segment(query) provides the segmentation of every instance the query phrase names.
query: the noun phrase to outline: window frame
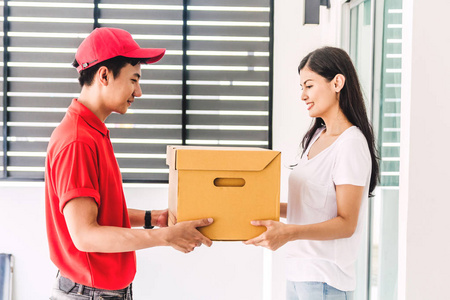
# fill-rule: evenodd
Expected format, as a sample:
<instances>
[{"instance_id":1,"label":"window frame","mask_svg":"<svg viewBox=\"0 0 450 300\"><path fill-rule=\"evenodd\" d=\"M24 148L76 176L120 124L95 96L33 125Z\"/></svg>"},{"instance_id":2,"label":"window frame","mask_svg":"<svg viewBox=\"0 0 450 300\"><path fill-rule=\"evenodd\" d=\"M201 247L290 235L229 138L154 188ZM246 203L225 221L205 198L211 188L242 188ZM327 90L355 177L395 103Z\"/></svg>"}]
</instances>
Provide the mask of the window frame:
<instances>
[{"instance_id":1,"label":"window frame","mask_svg":"<svg viewBox=\"0 0 450 300\"><path fill-rule=\"evenodd\" d=\"M181 87L182 92L181 99L181 140L180 144L184 145L188 143L189 120L188 111L189 96L188 92L189 86L189 69L188 71L189 59L188 53L189 17L189 7L192 1L184 0L182 2L182 33L182 72ZM3 91L8 91L3 93L2 120L2 145L0 152L2 159L0 181L44 181L44 176L38 178L30 177L23 177L11 176L11 172L7 169L10 165L9 146L8 138L10 135L8 123L9 119L8 109L10 106L10 97L8 96L9 86L9 71L8 63L3 63ZM268 0L269 6L268 17L270 24L268 31L268 58L267 113L263 118L267 119L266 141L266 145L261 147L272 149L273 141L273 50L274 0ZM7 1L4 1L3 13L5 17L3 24L3 62L10 62L8 49L9 45L9 28L10 6ZM100 0L94 0L88 4L93 4L93 29L102 26ZM164 183L168 183L168 178L162 180L148 179L130 179L124 178L123 183L153 183L157 184Z\"/></svg>"},{"instance_id":2,"label":"window frame","mask_svg":"<svg viewBox=\"0 0 450 300\"><path fill-rule=\"evenodd\" d=\"M395 282L392 283L392 277L397 269L395 265L395 257L398 251L396 242L398 232L392 229L398 228L398 186L385 185L381 181L374 192L375 197L369 198L368 221L368 231L364 246L365 252L360 258L367 266L367 272L365 280L365 295L359 294L364 299L386 299L386 297L396 297L394 290ZM382 150L383 134L382 114L384 110L382 106L386 97L383 95L384 73L385 66L384 47L386 42L385 31L387 27L385 17L385 7L387 0L371 0L372 30L372 67L371 74L372 90L369 96L371 112L370 117L380 156L380 173L383 169L381 165L383 156ZM364 2L363 0L344 1L340 2L342 7L341 18L341 46L350 53L350 33L351 29L350 10ZM374 249L375 243L378 248Z\"/></svg>"}]
</instances>

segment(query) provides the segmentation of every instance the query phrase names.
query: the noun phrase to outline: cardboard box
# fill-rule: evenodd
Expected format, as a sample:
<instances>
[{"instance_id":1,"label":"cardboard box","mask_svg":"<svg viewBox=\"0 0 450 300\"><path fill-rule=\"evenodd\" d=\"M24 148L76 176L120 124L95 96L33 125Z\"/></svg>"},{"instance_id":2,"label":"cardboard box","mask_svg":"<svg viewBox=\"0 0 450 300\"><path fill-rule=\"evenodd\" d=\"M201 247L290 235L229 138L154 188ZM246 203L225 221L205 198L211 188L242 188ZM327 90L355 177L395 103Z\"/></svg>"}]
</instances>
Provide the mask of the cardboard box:
<instances>
[{"instance_id":1,"label":"cardboard box","mask_svg":"<svg viewBox=\"0 0 450 300\"><path fill-rule=\"evenodd\" d=\"M212 225L199 229L204 235L213 240L247 240L257 236L265 231L266 227L257 227L250 224L251 220L279 220L280 198L280 174L281 152L258 148L214 147L167 146L167 163L169 167L169 226L177 222L213 217L214 221Z\"/></svg>"}]
</instances>

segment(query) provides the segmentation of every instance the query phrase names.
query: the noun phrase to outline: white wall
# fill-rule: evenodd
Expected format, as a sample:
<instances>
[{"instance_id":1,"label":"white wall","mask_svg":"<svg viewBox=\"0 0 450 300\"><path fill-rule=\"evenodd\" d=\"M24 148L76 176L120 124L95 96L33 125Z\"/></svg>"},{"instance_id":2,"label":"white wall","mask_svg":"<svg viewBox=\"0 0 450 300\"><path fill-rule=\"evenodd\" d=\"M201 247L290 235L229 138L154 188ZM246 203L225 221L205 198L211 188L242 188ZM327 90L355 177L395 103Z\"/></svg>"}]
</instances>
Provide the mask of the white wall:
<instances>
[{"instance_id":1,"label":"white wall","mask_svg":"<svg viewBox=\"0 0 450 300\"><path fill-rule=\"evenodd\" d=\"M169 248L162 247L137 251L138 269L134 285L135 299L184 299L188 300L233 299L263 299L263 249L254 247L246 246L239 242L215 242L211 248L203 246L186 255ZM4 183L0 188L0 252L13 254L15 258L13 300L48 299L56 273L56 269L49 259L44 216L44 191L43 184L39 184L30 184L26 187L11 186L7 188ZM129 206L135 208L167 208L167 188L127 187L125 192Z\"/></svg>"},{"instance_id":2,"label":"white wall","mask_svg":"<svg viewBox=\"0 0 450 300\"><path fill-rule=\"evenodd\" d=\"M288 177L290 170L286 167L295 163L300 153L300 143L303 136L311 124L311 119L308 114L305 104L300 99L301 92L299 75L297 69L302 58L315 49L325 45L336 46L339 39L339 27L340 0L331 1L331 10L321 6L320 19L320 25L304 25L304 1L275 1L274 16L275 21L274 34L274 89L273 100L274 104L273 111L273 149L282 152L281 195L281 202L287 202ZM271 299L285 299L284 249L282 248L272 254L272 276Z\"/></svg>"},{"instance_id":3,"label":"white wall","mask_svg":"<svg viewBox=\"0 0 450 300\"><path fill-rule=\"evenodd\" d=\"M49 261L48 256L48 249L46 239L44 211L44 199L43 188L39 187L8 187L0 186L0 252L13 254L15 259L14 276L13 299L47 299L50 295L44 293L50 290L52 280L56 275L56 270Z\"/></svg>"},{"instance_id":4,"label":"white wall","mask_svg":"<svg viewBox=\"0 0 450 300\"><path fill-rule=\"evenodd\" d=\"M448 115L450 111L449 83L450 58L450 36L447 31L450 26L448 15L450 3L444 0L433 1L409 0L403 2L403 23L404 21L402 80L402 124L400 185L399 248L399 300L444 299L448 297L441 287L447 286L450 278L450 240L448 231L450 227L450 197L448 189L450 180L449 170L450 164L449 148L450 119Z\"/></svg>"},{"instance_id":5,"label":"white wall","mask_svg":"<svg viewBox=\"0 0 450 300\"><path fill-rule=\"evenodd\" d=\"M282 166L293 164L298 156L301 139L311 124L311 119L308 114L305 104L300 99L301 92L299 75L297 69L302 58L315 49L326 45L337 46L338 27L340 9L339 0L334 0L330 9L321 6L320 25L303 25L304 19L304 1L275 1L274 54L274 90L273 99L274 103L273 112L273 148L282 152ZM286 198L288 169L282 167L282 198Z\"/></svg>"},{"instance_id":6,"label":"white wall","mask_svg":"<svg viewBox=\"0 0 450 300\"><path fill-rule=\"evenodd\" d=\"M167 248L157 248L138 251L138 269L134 286L134 292L136 300L149 298L198 300L205 299L234 299L238 300L267 299L285 299L285 290L283 249L273 253L237 242L215 242L211 248L202 247L187 255L182 254ZM275 1L274 88L274 100L273 139L274 149L282 151L282 165L288 165L294 162L298 153L301 138L309 126L310 120L304 105L300 100L300 91L297 67L301 59L309 52L323 45L336 45L338 40L339 0L332 1L331 11L321 6L321 25L303 25L304 1ZM13 253L15 257L14 300L47 299L57 270L49 260L44 217L44 189L42 183L23 186L6 182L0 182L0 252ZM129 208L155 209L167 207L167 188L163 186L152 187L144 186L126 186L125 191ZM282 200L286 202L288 169L282 167Z\"/></svg>"}]
</instances>

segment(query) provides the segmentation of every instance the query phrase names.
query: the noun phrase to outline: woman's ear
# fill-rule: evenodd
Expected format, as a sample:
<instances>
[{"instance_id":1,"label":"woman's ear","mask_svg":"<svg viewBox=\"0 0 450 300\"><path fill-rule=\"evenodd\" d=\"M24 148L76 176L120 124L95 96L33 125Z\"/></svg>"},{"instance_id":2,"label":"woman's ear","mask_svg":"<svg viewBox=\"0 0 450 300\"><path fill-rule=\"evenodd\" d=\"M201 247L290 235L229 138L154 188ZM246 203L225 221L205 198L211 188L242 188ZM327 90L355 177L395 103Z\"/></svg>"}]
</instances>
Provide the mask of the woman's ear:
<instances>
[{"instance_id":1,"label":"woman's ear","mask_svg":"<svg viewBox=\"0 0 450 300\"><path fill-rule=\"evenodd\" d=\"M334 84L335 92L338 93L341 91L345 84L345 76L341 74L337 74L334 79L333 78Z\"/></svg>"}]
</instances>

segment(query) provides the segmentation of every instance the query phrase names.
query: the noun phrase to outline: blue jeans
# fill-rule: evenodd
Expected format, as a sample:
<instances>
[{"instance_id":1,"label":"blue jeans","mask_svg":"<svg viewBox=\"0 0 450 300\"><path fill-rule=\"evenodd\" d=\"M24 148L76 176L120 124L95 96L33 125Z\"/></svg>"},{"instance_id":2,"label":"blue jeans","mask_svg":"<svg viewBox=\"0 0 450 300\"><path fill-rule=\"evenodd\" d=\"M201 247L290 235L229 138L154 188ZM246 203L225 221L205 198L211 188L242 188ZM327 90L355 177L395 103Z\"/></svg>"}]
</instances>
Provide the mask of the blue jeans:
<instances>
[{"instance_id":1,"label":"blue jeans","mask_svg":"<svg viewBox=\"0 0 450 300\"><path fill-rule=\"evenodd\" d=\"M319 282L297 282L287 281L286 290L286 299L289 300L352 300L354 292L352 291L348 292L339 290L325 283Z\"/></svg>"},{"instance_id":2,"label":"blue jeans","mask_svg":"<svg viewBox=\"0 0 450 300\"><path fill-rule=\"evenodd\" d=\"M132 293L131 284L126 288L119 290L105 290L84 286L74 282L73 281L58 274L56 281L53 288L52 293L50 300L133 300Z\"/></svg>"}]
</instances>

